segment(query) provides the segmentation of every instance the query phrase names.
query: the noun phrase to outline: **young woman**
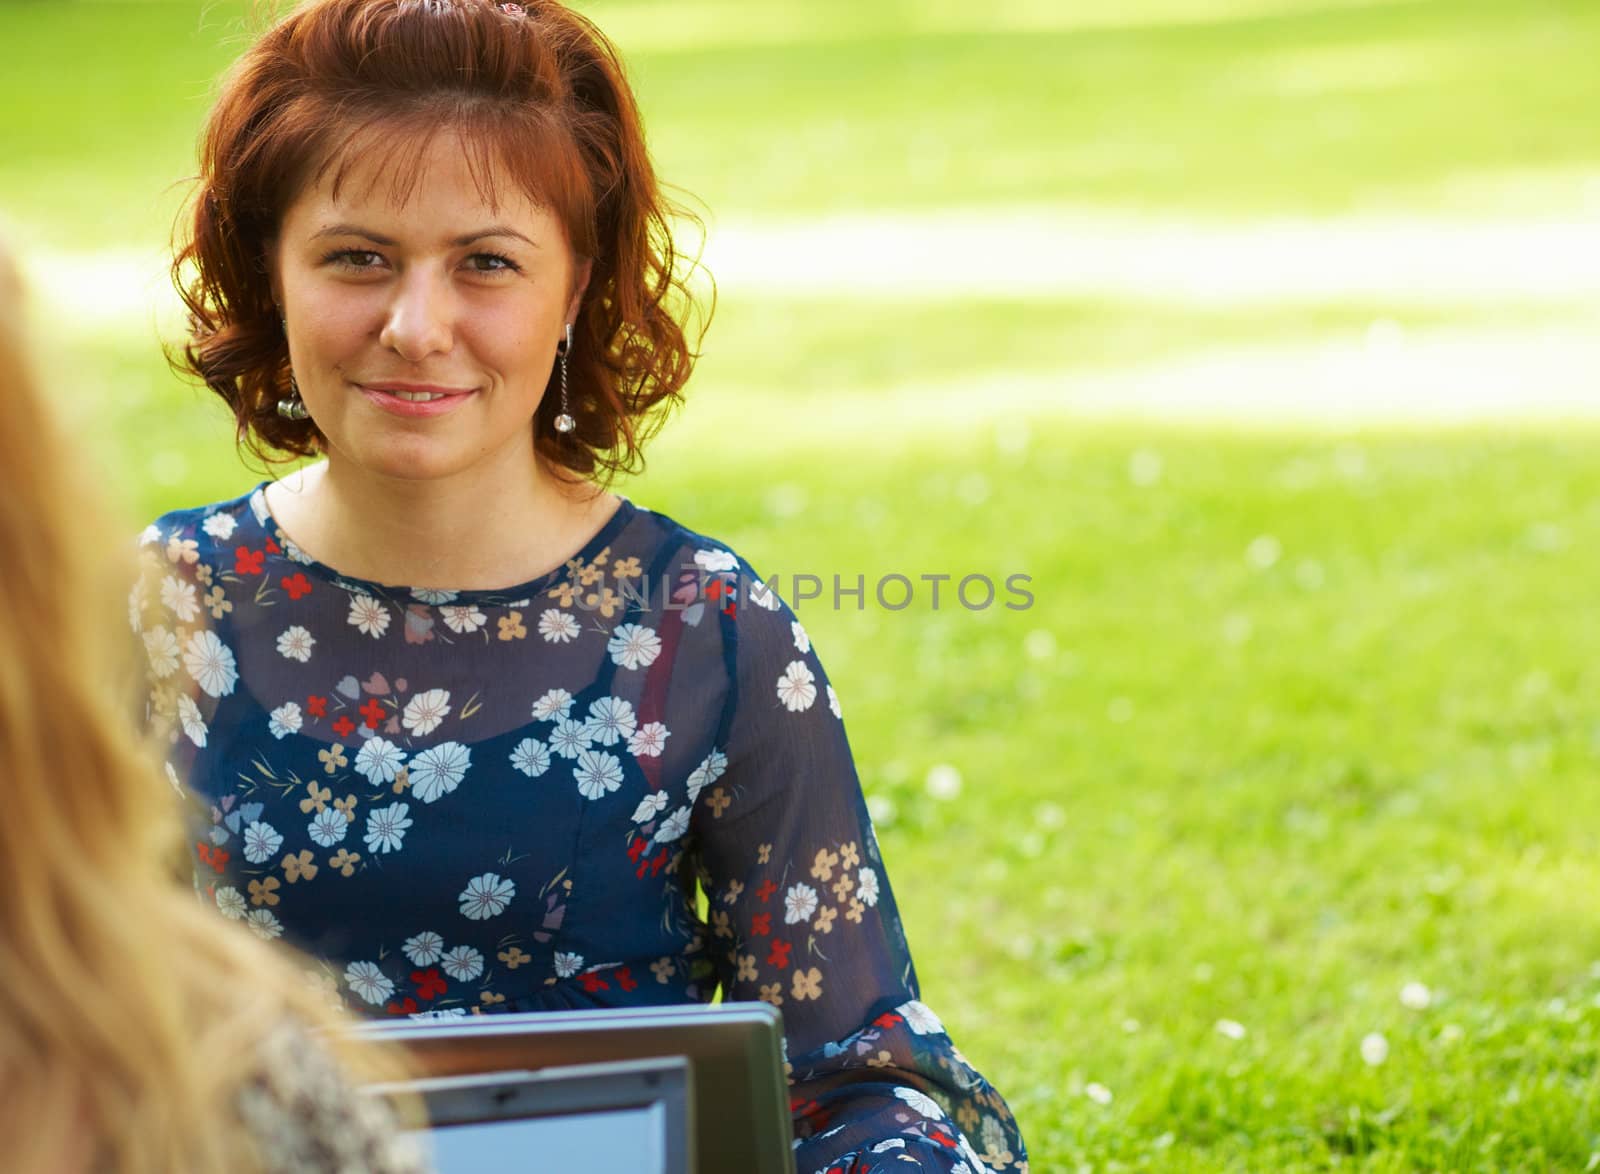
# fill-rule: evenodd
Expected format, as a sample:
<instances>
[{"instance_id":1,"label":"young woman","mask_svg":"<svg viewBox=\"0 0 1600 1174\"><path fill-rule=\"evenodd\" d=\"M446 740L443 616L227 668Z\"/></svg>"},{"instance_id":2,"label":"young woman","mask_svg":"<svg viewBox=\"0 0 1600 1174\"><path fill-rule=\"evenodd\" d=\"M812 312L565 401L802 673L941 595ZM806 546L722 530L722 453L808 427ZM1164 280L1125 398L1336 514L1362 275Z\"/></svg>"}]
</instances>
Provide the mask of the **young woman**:
<instances>
[{"instance_id":1,"label":"young woman","mask_svg":"<svg viewBox=\"0 0 1600 1174\"><path fill-rule=\"evenodd\" d=\"M176 775L213 807L194 844L199 882L221 913L304 948L353 1009L377 1015L481 1013L761 998L784 1014L800 1171L1025 1170L1024 1148L1004 1100L958 1053L919 991L831 687L800 623L729 547L608 491L688 378L687 302L634 102L614 52L592 25L560 5L458 0L311 0L263 35L229 74L206 130L193 231L176 266L194 322L186 363L229 404L248 443L321 461L238 499L165 515L145 535L154 575L135 612L150 652L153 717L168 730Z\"/></svg>"},{"instance_id":2,"label":"young woman","mask_svg":"<svg viewBox=\"0 0 1600 1174\"><path fill-rule=\"evenodd\" d=\"M117 622L128 569L91 556L94 512L65 471L73 467L25 360L17 273L0 248L0 465L6 472L0 503L0 607L12 621L0 626L0 775L5 781L5 810L0 822L0 1071L0 1168L16 1174L201 1171L399 1172L421 1169L387 1114L350 1090L338 1059L311 1032L336 1022L283 959L201 910L171 874L182 832L169 787L136 739L127 702L131 658L112 655L128 643ZM370 1052L345 1057L368 1075L376 1074Z\"/></svg>"}]
</instances>

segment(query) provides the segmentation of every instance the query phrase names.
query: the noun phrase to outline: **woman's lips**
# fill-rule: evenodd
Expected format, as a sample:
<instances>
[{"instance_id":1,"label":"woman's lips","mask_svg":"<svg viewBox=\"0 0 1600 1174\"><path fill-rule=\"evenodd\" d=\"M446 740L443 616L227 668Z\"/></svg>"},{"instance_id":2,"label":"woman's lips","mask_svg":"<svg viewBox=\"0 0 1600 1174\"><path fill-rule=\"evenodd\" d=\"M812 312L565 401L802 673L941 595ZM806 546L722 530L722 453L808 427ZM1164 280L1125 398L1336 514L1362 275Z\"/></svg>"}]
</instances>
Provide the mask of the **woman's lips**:
<instances>
[{"instance_id":1,"label":"woman's lips","mask_svg":"<svg viewBox=\"0 0 1600 1174\"><path fill-rule=\"evenodd\" d=\"M439 416L454 410L468 400L476 390L426 384L400 383L358 384L357 388L379 409L398 416L414 418Z\"/></svg>"}]
</instances>

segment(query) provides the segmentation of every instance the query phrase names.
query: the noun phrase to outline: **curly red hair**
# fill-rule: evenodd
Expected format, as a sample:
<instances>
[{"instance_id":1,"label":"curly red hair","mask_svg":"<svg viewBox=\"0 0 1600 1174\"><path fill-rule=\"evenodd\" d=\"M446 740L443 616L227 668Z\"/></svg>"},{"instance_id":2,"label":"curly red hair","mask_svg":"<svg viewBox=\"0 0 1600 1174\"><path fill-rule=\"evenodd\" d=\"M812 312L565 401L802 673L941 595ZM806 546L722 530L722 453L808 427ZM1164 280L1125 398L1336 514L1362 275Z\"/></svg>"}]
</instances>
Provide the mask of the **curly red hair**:
<instances>
[{"instance_id":1,"label":"curly red hair","mask_svg":"<svg viewBox=\"0 0 1600 1174\"><path fill-rule=\"evenodd\" d=\"M545 395L533 421L535 447L552 463L585 478L633 471L642 464L642 445L664 420L658 406L679 402L695 358L684 327L697 308L671 234L671 217L684 214L663 196L649 158L635 100L614 47L589 21L552 0L524 5L481 0L308 0L261 36L228 72L201 139L199 184L187 233L178 243L172 274L190 314L190 337L174 365L199 376L234 411L240 442L259 455L312 456L323 443L313 421L283 419L275 405L289 390L288 351L265 260L287 207L307 184L329 179L336 189L356 154L387 152L396 196L403 198L433 135L453 130L466 145L473 176L492 202L497 181L510 180L550 210L564 226L573 253L593 263L569 361L575 431L554 430L557 396Z\"/></svg>"}]
</instances>

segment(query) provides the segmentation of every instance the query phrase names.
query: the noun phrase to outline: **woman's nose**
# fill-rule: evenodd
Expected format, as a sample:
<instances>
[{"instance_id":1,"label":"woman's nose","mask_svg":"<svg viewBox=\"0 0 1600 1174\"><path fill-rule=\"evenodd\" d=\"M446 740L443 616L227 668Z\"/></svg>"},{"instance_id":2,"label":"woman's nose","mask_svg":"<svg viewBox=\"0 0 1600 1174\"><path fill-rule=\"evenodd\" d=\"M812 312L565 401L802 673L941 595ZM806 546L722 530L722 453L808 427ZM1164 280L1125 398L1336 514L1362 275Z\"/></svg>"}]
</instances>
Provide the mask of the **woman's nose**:
<instances>
[{"instance_id":1,"label":"woman's nose","mask_svg":"<svg viewBox=\"0 0 1600 1174\"><path fill-rule=\"evenodd\" d=\"M453 344L453 310L450 290L433 276L423 272L412 272L398 283L379 338L380 343L411 363L419 363L432 355L448 354Z\"/></svg>"}]
</instances>

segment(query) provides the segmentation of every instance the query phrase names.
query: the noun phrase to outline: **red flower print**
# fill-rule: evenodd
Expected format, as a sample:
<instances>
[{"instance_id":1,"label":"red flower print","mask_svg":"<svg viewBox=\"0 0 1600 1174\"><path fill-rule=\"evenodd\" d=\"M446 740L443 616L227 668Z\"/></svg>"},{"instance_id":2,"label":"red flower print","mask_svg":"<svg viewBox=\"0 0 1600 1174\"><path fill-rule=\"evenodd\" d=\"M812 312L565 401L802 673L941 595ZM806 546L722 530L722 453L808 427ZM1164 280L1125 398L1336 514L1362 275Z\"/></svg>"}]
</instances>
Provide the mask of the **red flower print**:
<instances>
[{"instance_id":1,"label":"red flower print","mask_svg":"<svg viewBox=\"0 0 1600 1174\"><path fill-rule=\"evenodd\" d=\"M762 903L767 903L771 897L777 890L779 886L769 879L756 890L756 894Z\"/></svg>"},{"instance_id":2,"label":"red flower print","mask_svg":"<svg viewBox=\"0 0 1600 1174\"><path fill-rule=\"evenodd\" d=\"M410 976L411 981L417 985L417 997L427 1000L431 1000L443 994L447 989L447 984L440 974L437 968L413 971Z\"/></svg>"},{"instance_id":3,"label":"red flower print","mask_svg":"<svg viewBox=\"0 0 1600 1174\"><path fill-rule=\"evenodd\" d=\"M237 574L254 575L263 573L263 567L265 552L261 551L252 551L246 546L242 545L236 548L235 557L235 570Z\"/></svg>"},{"instance_id":4,"label":"red flower print","mask_svg":"<svg viewBox=\"0 0 1600 1174\"><path fill-rule=\"evenodd\" d=\"M639 858L647 853L650 841L646 838L642 836L633 841L630 845L628 851L630 861L637 862Z\"/></svg>"},{"instance_id":5,"label":"red flower print","mask_svg":"<svg viewBox=\"0 0 1600 1174\"><path fill-rule=\"evenodd\" d=\"M418 1013L419 1007L415 999L408 997L401 1003L389 1002L386 1006L386 1012L391 1015L409 1015Z\"/></svg>"},{"instance_id":6,"label":"red flower print","mask_svg":"<svg viewBox=\"0 0 1600 1174\"><path fill-rule=\"evenodd\" d=\"M281 579L281 584L287 592L292 600L297 601L310 593L312 586L310 581L304 573L297 572L291 576L286 576Z\"/></svg>"},{"instance_id":7,"label":"red flower print","mask_svg":"<svg viewBox=\"0 0 1600 1174\"><path fill-rule=\"evenodd\" d=\"M283 552L281 547L273 538L268 537L265 543L265 550L275 555Z\"/></svg>"},{"instance_id":8,"label":"red flower print","mask_svg":"<svg viewBox=\"0 0 1600 1174\"><path fill-rule=\"evenodd\" d=\"M326 717L327 698L325 696L309 695L307 701L307 711L312 717L322 718Z\"/></svg>"},{"instance_id":9,"label":"red flower print","mask_svg":"<svg viewBox=\"0 0 1600 1174\"><path fill-rule=\"evenodd\" d=\"M624 992L630 992L634 990L639 986L638 981L632 978L629 968L623 967L616 972L618 983L621 988Z\"/></svg>"},{"instance_id":10,"label":"red flower print","mask_svg":"<svg viewBox=\"0 0 1600 1174\"><path fill-rule=\"evenodd\" d=\"M354 723L345 715L341 715L341 717L334 722L332 728L341 737L348 737L356 728Z\"/></svg>"},{"instance_id":11,"label":"red flower print","mask_svg":"<svg viewBox=\"0 0 1600 1174\"><path fill-rule=\"evenodd\" d=\"M767 963L780 969L788 967L789 962L789 954L792 949L792 944L774 939L771 951L768 956Z\"/></svg>"},{"instance_id":12,"label":"red flower print","mask_svg":"<svg viewBox=\"0 0 1600 1174\"><path fill-rule=\"evenodd\" d=\"M892 1012L886 1012L878 1017L873 1021L873 1025L882 1029L889 1029L898 1025L903 1022L903 1018Z\"/></svg>"},{"instance_id":13,"label":"red flower print","mask_svg":"<svg viewBox=\"0 0 1600 1174\"><path fill-rule=\"evenodd\" d=\"M658 875L669 859L669 853L664 846L651 861L651 876Z\"/></svg>"},{"instance_id":14,"label":"red flower print","mask_svg":"<svg viewBox=\"0 0 1600 1174\"><path fill-rule=\"evenodd\" d=\"M384 716L384 709L375 698L371 698L360 707L359 711L365 720L366 727L370 729L376 729Z\"/></svg>"},{"instance_id":15,"label":"red flower print","mask_svg":"<svg viewBox=\"0 0 1600 1174\"><path fill-rule=\"evenodd\" d=\"M593 993L603 990L609 990L610 986L597 973L586 973L579 977L580 984L586 992Z\"/></svg>"},{"instance_id":16,"label":"red flower print","mask_svg":"<svg viewBox=\"0 0 1600 1174\"><path fill-rule=\"evenodd\" d=\"M754 936L768 936L771 932L771 919L772 915L770 912L756 915L752 918L751 927Z\"/></svg>"},{"instance_id":17,"label":"red flower print","mask_svg":"<svg viewBox=\"0 0 1600 1174\"><path fill-rule=\"evenodd\" d=\"M213 849L211 862L213 866L219 873L223 871L231 857L229 852L221 848Z\"/></svg>"}]
</instances>

